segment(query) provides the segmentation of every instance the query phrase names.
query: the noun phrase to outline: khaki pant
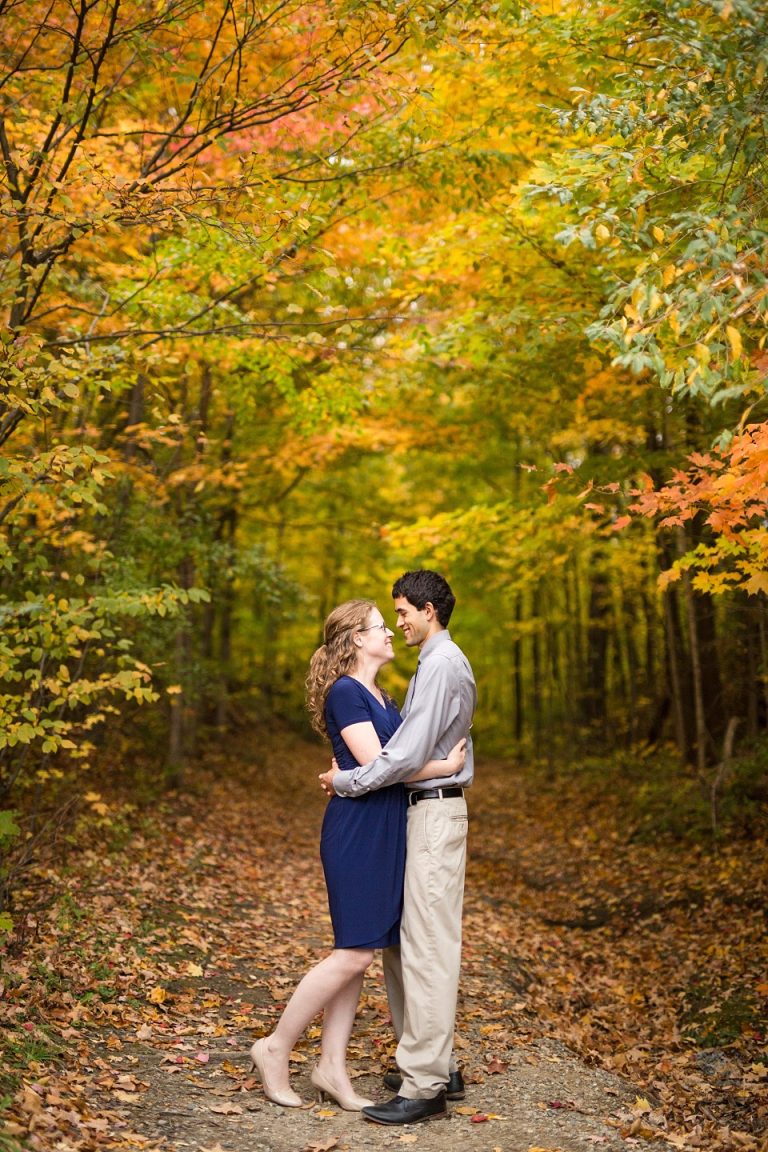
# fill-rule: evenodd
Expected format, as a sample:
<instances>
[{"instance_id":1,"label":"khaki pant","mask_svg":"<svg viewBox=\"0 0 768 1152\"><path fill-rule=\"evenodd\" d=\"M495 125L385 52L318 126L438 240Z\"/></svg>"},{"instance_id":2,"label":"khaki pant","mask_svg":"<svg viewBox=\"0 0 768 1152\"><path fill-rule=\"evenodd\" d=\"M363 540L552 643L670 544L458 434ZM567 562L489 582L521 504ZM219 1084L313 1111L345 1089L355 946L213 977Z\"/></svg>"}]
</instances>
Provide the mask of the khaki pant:
<instances>
[{"instance_id":1,"label":"khaki pant","mask_svg":"<svg viewBox=\"0 0 768 1152\"><path fill-rule=\"evenodd\" d=\"M400 947L383 950L384 973L394 1029L399 1042L395 1059L404 1078L399 1094L408 1099L432 1098L442 1091L456 1065L452 1052L461 958L462 911L466 857L467 809L464 797L422 800L408 808L405 886Z\"/></svg>"}]
</instances>

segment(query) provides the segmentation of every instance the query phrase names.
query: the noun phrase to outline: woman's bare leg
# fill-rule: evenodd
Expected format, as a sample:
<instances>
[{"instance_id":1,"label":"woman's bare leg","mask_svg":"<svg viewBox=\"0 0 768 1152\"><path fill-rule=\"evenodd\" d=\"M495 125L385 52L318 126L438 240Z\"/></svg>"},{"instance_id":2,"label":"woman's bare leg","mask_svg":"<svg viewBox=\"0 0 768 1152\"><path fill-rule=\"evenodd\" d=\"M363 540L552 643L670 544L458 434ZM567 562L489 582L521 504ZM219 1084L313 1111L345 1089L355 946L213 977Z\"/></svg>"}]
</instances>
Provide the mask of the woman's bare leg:
<instances>
[{"instance_id":1,"label":"woman's bare leg","mask_svg":"<svg viewBox=\"0 0 768 1152\"><path fill-rule=\"evenodd\" d=\"M362 972L356 977L352 978L324 1008L321 1044L321 1053L318 1066L325 1077L344 1094L355 1094L349 1077L346 1064L346 1053L354 1022L364 976Z\"/></svg>"},{"instance_id":2,"label":"woman's bare leg","mask_svg":"<svg viewBox=\"0 0 768 1152\"><path fill-rule=\"evenodd\" d=\"M374 955L371 949L337 949L308 972L302 979L285 1008L273 1033L267 1037L264 1046L264 1055L268 1060L268 1076L271 1084L276 1091L289 1090L289 1062L290 1052L311 1021L323 1010L331 1007L331 1034L329 1040L334 1056L333 1066L335 1070L339 1044L345 1028L347 1028L344 1050L350 1033L363 975ZM325 1055L326 1042L324 1026L323 1033L323 1054ZM341 997L335 1010L332 1006L337 997Z\"/></svg>"}]
</instances>

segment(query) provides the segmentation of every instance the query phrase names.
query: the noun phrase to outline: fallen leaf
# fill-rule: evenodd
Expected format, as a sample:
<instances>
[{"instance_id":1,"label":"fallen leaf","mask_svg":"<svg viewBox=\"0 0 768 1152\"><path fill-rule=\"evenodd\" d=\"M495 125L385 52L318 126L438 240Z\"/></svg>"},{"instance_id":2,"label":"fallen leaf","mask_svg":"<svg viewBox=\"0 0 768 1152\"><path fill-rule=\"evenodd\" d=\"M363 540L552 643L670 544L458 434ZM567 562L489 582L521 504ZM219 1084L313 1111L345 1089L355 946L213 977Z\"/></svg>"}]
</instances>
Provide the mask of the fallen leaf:
<instances>
[{"instance_id":1,"label":"fallen leaf","mask_svg":"<svg viewBox=\"0 0 768 1152\"><path fill-rule=\"evenodd\" d=\"M117 1082L121 1088L133 1091L137 1090L137 1083L134 1076L129 1074L118 1075Z\"/></svg>"},{"instance_id":2,"label":"fallen leaf","mask_svg":"<svg viewBox=\"0 0 768 1152\"><path fill-rule=\"evenodd\" d=\"M24 1110L34 1114L42 1111L43 1106L42 1101L38 1093L31 1088L25 1085L22 1092L22 1101Z\"/></svg>"},{"instance_id":3,"label":"fallen leaf","mask_svg":"<svg viewBox=\"0 0 768 1152\"><path fill-rule=\"evenodd\" d=\"M106 1117L101 1117L97 1118L82 1121L82 1127L94 1130L93 1131L105 1133L109 1130L110 1122Z\"/></svg>"},{"instance_id":4,"label":"fallen leaf","mask_svg":"<svg viewBox=\"0 0 768 1152\"><path fill-rule=\"evenodd\" d=\"M490 1074L500 1074L508 1070L509 1064L494 1057L486 1066L486 1071Z\"/></svg>"},{"instance_id":5,"label":"fallen leaf","mask_svg":"<svg viewBox=\"0 0 768 1152\"><path fill-rule=\"evenodd\" d=\"M3 1133L9 1136L26 1136L28 1133L28 1129L12 1121L4 1120L3 1123Z\"/></svg>"},{"instance_id":6,"label":"fallen leaf","mask_svg":"<svg viewBox=\"0 0 768 1152\"><path fill-rule=\"evenodd\" d=\"M210 1106L210 1111L217 1114L230 1115L239 1115L243 1113L243 1108L239 1105L227 1102L223 1102L223 1103Z\"/></svg>"}]
</instances>

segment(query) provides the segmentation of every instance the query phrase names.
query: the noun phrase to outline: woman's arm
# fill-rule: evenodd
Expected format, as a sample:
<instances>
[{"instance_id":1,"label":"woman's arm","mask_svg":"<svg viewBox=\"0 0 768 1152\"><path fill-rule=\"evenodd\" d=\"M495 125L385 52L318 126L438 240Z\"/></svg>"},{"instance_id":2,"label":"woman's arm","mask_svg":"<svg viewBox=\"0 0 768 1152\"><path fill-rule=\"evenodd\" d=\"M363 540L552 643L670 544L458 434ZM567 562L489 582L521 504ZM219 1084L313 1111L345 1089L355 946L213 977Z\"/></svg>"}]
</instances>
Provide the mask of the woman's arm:
<instances>
[{"instance_id":1,"label":"woman's arm","mask_svg":"<svg viewBox=\"0 0 768 1152\"><path fill-rule=\"evenodd\" d=\"M381 752L382 746L372 722L368 721L352 724L340 730L340 734L347 747L359 764L365 764L374 759Z\"/></svg>"},{"instance_id":2,"label":"woman's arm","mask_svg":"<svg viewBox=\"0 0 768 1152\"><path fill-rule=\"evenodd\" d=\"M450 751L447 758L443 760L431 760L417 773L407 779L406 784L413 783L424 780L451 776L455 774L463 767L466 756L466 738L462 738Z\"/></svg>"}]
</instances>

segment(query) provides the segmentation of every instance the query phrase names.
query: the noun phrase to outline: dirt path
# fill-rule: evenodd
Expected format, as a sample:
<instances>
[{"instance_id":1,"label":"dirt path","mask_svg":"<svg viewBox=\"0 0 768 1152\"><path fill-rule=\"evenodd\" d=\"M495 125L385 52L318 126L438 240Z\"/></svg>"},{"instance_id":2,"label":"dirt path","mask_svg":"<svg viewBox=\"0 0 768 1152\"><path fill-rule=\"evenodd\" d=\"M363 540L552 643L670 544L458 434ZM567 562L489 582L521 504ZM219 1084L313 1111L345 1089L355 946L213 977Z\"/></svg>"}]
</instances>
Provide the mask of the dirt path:
<instances>
[{"instance_id":1,"label":"dirt path","mask_svg":"<svg viewBox=\"0 0 768 1152\"><path fill-rule=\"evenodd\" d=\"M55 1071L41 1068L19 1104L17 1137L27 1123L33 1149L156 1148L215 1152L319 1152L405 1146L454 1152L590 1152L594 1149L649 1149L652 1136L676 1147L716 1147L679 1134L663 1101L673 1097L674 1076L631 1082L632 1050L644 1041L636 1034L614 1040L615 1057L589 1050L589 1030L622 1006L588 929L561 929L551 922L624 914L628 893L602 876L596 859L580 860L578 844L569 854L524 813L512 780L501 769L492 769L471 800L472 842L457 1044L468 1085L467 1100L450 1106L450 1119L401 1129L381 1128L314 1100L308 1079L320 1031L315 1028L295 1052L293 1085L307 1102L303 1110L284 1110L266 1102L245 1055L254 1038L269 1031L298 978L328 948L329 924L316 844L324 800L311 782L326 760L321 750L283 737L267 752L249 785L222 773L184 801L184 811L162 815L108 859L94 852L67 880L70 912L40 931L47 965L67 974L65 990L40 996L40 1013L68 1045L68 1059ZM390 1063L393 1047L380 968L375 966L366 983L350 1055L358 1090L376 1099L389 1098L379 1074ZM580 868L587 863L600 901L580 884ZM708 1084L710 1105L718 1090Z\"/></svg>"},{"instance_id":2,"label":"dirt path","mask_svg":"<svg viewBox=\"0 0 768 1152\"><path fill-rule=\"evenodd\" d=\"M581 1152L627 1148L615 1125L625 1125L636 1095L616 1076L585 1067L564 1048L551 1041L534 1042L507 1053L505 1072L470 1085L465 1103L451 1106L449 1120L398 1129L386 1129L366 1123L358 1116L313 1101L308 1076L309 1063L296 1069L293 1086L307 1099L305 1110L286 1110L267 1103L248 1077L237 1081L235 1069L242 1074L244 1057L223 1042L204 1042L205 1068L195 1068L194 1061L201 1044L187 1040L172 1053L184 1064L164 1063L169 1056L148 1044L126 1044L118 1059L113 1052L105 1058L110 1070L104 1083L130 1082L141 1088L136 1101L124 1102L114 1109L130 1130L154 1141L163 1136L173 1148L268 1152L402 1147L409 1144L426 1152L492 1152L528 1152L533 1148ZM358 1090L382 1099L389 1095L375 1076L361 1074ZM632 1147L650 1149L647 1141L632 1139Z\"/></svg>"}]
</instances>

